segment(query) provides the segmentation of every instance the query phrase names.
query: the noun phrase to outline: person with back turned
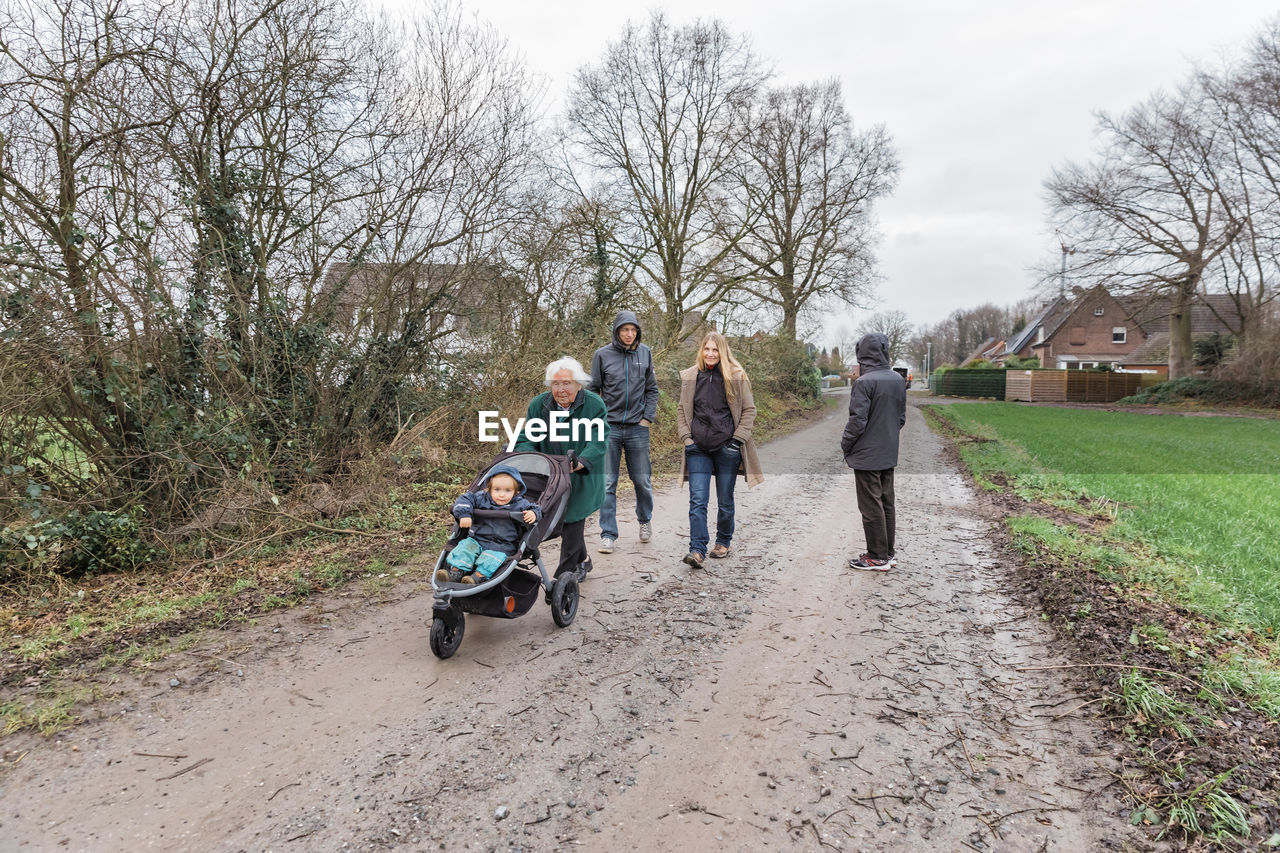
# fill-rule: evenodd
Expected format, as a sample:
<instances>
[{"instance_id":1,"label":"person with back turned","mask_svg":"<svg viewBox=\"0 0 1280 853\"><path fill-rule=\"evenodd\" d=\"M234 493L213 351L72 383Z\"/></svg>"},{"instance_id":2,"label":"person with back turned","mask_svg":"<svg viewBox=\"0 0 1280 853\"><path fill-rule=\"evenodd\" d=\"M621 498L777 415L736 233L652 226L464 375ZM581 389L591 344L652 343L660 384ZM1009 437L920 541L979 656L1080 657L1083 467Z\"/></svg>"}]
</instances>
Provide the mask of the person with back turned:
<instances>
[{"instance_id":1,"label":"person with back turned","mask_svg":"<svg viewBox=\"0 0 1280 853\"><path fill-rule=\"evenodd\" d=\"M888 337L882 334L872 333L859 340L856 347L859 375L851 390L848 420L841 439L841 447L846 464L854 470L857 502L862 518L867 551L849 560L849 567L862 570L885 571L896 566L894 470L898 463L899 433L906 421L906 382L891 366Z\"/></svg>"}]
</instances>

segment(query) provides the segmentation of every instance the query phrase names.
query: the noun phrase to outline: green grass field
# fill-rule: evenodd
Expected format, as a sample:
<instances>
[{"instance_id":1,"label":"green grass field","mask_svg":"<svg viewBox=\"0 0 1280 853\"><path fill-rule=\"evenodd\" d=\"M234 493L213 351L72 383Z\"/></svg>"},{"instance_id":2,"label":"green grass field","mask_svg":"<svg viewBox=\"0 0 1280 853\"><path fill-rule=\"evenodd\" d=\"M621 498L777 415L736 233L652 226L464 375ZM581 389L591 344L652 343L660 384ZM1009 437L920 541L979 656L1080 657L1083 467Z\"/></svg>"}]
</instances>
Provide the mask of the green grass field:
<instances>
[{"instance_id":1,"label":"green grass field","mask_svg":"<svg viewBox=\"0 0 1280 853\"><path fill-rule=\"evenodd\" d=\"M962 455L980 480L1003 471L1023 497L1075 502L1082 494L1115 513L1110 537L1139 542L1178 571L1183 593L1198 610L1273 635L1280 630L1280 421L1243 418L1135 414L1001 403L954 404L937 409L965 432L993 440L964 445Z\"/></svg>"}]
</instances>

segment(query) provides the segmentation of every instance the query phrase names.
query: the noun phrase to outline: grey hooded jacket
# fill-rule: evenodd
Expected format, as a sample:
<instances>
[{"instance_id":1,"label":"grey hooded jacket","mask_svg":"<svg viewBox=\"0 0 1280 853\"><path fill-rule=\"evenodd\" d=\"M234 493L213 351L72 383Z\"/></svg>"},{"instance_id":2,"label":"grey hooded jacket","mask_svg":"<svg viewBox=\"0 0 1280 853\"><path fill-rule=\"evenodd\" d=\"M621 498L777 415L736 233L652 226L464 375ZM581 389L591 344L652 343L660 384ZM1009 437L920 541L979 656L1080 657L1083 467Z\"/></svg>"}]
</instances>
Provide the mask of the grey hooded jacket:
<instances>
[{"instance_id":1,"label":"grey hooded jacket","mask_svg":"<svg viewBox=\"0 0 1280 853\"><path fill-rule=\"evenodd\" d=\"M659 394L651 350L647 345L641 343L641 327L633 311L620 311L613 322L612 342L594 352L591 364L591 381L588 389L602 396L607 409L607 420L611 426L638 424L642 419L653 423L656 417ZM629 349L619 339L618 330L627 323L637 326L637 337Z\"/></svg>"},{"instance_id":2,"label":"grey hooded jacket","mask_svg":"<svg viewBox=\"0 0 1280 853\"><path fill-rule=\"evenodd\" d=\"M857 344L856 351L860 373L851 390L848 420L840 443L847 466L857 470L879 471L896 467L898 463L899 433L906 420L906 383L902 376L891 369L888 348L888 339L884 334L875 333L864 336Z\"/></svg>"}]
</instances>

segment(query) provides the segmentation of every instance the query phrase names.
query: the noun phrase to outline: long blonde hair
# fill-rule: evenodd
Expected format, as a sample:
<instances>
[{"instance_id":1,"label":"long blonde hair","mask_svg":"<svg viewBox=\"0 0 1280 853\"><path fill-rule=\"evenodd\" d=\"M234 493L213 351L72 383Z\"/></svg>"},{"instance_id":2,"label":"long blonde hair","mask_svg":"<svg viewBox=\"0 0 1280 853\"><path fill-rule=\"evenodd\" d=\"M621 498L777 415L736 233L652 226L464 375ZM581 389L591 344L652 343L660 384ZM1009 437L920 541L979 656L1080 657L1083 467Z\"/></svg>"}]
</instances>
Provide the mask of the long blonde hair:
<instances>
[{"instance_id":1,"label":"long blonde hair","mask_svg":"<svg viewBox=\"0 0 1280 853\"><path fill-rule=\"evenodd\" d=\"M699 370L704 370L708 368L703 356L703 350L708 342L715 342L720 355L718 368L722 377L727 399L731 402L735 399L735 386L732 380L736 377L745 377L745 372L741 365L733 356L729 345L725 337L717 331L711 331L702 340L698 347L696 363Z\"/></svg>"}]
</instances>

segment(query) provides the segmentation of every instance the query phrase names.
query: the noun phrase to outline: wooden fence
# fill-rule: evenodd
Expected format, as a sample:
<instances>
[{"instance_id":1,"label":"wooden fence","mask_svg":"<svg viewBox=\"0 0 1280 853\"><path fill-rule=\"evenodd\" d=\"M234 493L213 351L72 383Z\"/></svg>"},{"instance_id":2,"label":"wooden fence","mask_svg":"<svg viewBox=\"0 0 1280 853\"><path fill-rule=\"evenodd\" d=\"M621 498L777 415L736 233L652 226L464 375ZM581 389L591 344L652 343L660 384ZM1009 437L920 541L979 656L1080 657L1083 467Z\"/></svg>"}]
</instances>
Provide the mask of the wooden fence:
<instances>
[{"instance_id":1,"label":"wooden fence","mask_svg":"<svg viewBox=\"0 0 1280 853\"><path fill-rule=\"evenodd\" d=\"M1135 394L1139 389L1142 377L1138 374L1083 370L1007 370L1005 399L1035 402L1113 402L1121 398Z\"/></svg>"}]
</instances>

